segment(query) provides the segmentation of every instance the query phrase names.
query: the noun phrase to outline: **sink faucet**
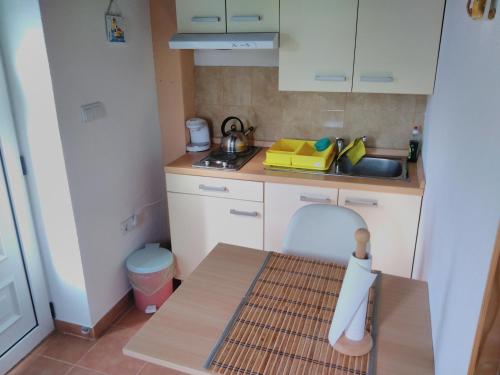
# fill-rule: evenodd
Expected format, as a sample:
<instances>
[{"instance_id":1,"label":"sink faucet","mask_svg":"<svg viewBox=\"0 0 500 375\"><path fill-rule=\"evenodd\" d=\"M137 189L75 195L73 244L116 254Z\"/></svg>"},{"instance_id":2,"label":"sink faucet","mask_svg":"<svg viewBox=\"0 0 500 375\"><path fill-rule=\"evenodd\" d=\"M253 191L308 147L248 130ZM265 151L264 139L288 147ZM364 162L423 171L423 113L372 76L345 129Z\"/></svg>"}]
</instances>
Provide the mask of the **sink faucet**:
<instances>
[{"instance_id":1,"label":"sink faucet","mask_svg":"<svg viewBox=\"0 0 500 375\"><path fill-rule=\"evenodd\" d=\"M345 146L345 142L344 138L336 138L335 143L336 144L337 156L338 158L338 156L344 148Z\"/></svg>"}]
</instances>

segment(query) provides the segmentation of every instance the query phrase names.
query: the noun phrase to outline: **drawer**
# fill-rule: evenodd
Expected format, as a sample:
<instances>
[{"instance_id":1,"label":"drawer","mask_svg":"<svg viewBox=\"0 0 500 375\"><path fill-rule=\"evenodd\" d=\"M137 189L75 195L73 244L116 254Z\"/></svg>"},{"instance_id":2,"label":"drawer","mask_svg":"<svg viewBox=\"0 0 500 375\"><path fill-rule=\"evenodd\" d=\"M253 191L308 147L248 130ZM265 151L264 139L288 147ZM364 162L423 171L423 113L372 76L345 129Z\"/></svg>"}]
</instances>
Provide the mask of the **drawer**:
<instances>
[{"instance_id":1,"label":"drawer","mask_svg":"<svg viewBox=\"0 0 500 375\"><path fill-rule=\"evenodd\" d=\"M166 181L167 191L172 192L217 197L252 201L263 202L263 183L250 181L237 180L195 176L172 174L166 173Z\"/></svg>"}]
</instances>

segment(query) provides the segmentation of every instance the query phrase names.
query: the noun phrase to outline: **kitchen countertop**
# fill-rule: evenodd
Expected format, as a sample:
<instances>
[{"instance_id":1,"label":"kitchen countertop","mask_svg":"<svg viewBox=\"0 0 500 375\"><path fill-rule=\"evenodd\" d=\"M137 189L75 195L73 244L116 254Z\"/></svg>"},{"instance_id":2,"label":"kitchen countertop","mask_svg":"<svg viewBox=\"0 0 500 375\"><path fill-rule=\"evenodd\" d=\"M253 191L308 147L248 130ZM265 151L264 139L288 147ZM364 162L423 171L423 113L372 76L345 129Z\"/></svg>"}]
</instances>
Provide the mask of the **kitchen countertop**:
<instances>
[{"instance_id":1,"label":"kitchen countertop","mask_svg":"<svg viewBox=\"0 0 500 375\"><path fill-rule=\"evenodd\" d=\"M263 251L225 244L218 244L180 287L137 333L131 339L123 350L126 355L185 373L205 375L210 373L203 366L211 351L255 277L268 253ZM434 364L427 283L420 281L382 274L380 282L380 292L377 323L375 373L381 375L434 375Z\"/></svg>"},{"instance_id":2,"label":"kitchen countertop","mask_svg":"<svg viewBox=\"0 0 500 375\"><path fill-rule=\"evenodd\" d=\"M208 154L209 152L187 153L165 167L165 173L179 174L199 176L265 182L313 186L332 188L360 190L405 194L422 196L424 191L425 183L423 168L421 159L416 163L408 163L408 172L409 178L405 180L396 180L339 176L331 176L266 170L262 163L264 161L266 148L265 147L238 171L229 171L213 169L193 168L192 164ZM399 150L377 149L368 148L367 155L393 156L404 156L406 152Z\"/></svg>"}]
</instances>

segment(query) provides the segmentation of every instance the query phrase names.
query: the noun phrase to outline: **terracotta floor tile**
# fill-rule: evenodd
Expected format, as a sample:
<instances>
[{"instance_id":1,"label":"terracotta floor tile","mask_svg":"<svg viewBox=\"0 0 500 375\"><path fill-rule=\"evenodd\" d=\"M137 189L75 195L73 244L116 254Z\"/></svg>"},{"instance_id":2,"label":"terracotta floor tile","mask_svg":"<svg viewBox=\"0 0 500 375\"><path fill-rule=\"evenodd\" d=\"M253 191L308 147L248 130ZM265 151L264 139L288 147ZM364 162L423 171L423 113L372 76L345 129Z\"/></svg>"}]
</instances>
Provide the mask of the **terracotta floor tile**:
<instances>
[{"instance_id":1,"label":"terracotta floor tile","mask_svg":"<svg viewBox=\"0 0 500 375\"><path fill-rule=\"evenodd\" d=\"M71 366L56 360L40 356L34 354L22 362L8 374L10 375L65 375L71 368Z\"/></svg>"},{"instance_id":2,"label":"terracotta floor tile","mask_svg":"<svg viewBox=\"0 0 500 375\"><path fill-rule=\"evenodd\" d=\"M77 364L92 369L104 372L110 375L136 375L143 366L144 362L126 356L122 354L122 349L126 344L131 336L136 332L132 329L114 327L100 339L97 342L91 349Z\"/></svg>"},{"instance_id":3,"label":"terracotta floor tile","mask_svg":"<svg viewBox=\"0 0 500 375\"><path fill-rule=\"evenodd\" d=\"M132 328L140 328L147 321L148 321L151 316L150 314L147 314L139 310L135 307L132 307L129 311L125 313L123 317L118 320L114 325Z\"/></svg>"},{"instance_id":4,"label":"terracotta floor tile","mask_svg":"<svg viewBox=\"0 0 500 375\"><path fill-rule=\"evenodd\" d=\"M67 375L101 375L106 373L104 373L88 369L77 367L73 367Z\"/></svg>"},{"instance_id":5,"label":"terracotta floor tile","mask_svg":"<svg viewBox=\"0 0 500 375\"><path fill-rule=\"evenodd\" d=\"M96 342L73 336L55 332L43 343L41 349L36 351L39 354L71 363L76 363L88 352L90 348L96 344Z\"/></svg>"},{"instance_id":6,"label":"terracotta floor tile","mask_svg":"<svg viewBox=\"0 0 500 375\"><path fill-rule=\"evenodd\" d=\"M146 364L146 365L143 369L139 374L140 375L186 375L185 373L170 369L164 367L160 367L152 364Z\"/></svg>"}]
</instances>

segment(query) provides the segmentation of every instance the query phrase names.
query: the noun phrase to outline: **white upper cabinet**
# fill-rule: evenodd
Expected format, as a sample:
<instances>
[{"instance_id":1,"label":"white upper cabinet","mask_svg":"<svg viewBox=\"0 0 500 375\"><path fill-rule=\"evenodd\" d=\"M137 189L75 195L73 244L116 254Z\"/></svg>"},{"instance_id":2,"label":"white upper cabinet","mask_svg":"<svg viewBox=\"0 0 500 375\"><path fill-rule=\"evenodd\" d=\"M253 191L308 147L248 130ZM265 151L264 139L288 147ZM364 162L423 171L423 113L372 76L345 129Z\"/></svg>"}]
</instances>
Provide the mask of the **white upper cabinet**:
<instances>
[{"instance_id":1,"label":"white upper cabinet","mask_svg":"<svg viewBox=\"0 0 500 375\"><path fill-rule=\"evenodd\" d=\"M251 1L247 0L226 0L227 14L227 33L252 32L279 32L279 0L255 0Z\"/></svg>"},{"instance_id":2,"label":"white upper cabinet","mask_svg":"<svg viewBox=\"0 0 500 375\"><path fill-rule=\"evenodd\" d=\"M225 0L176 0L177 30L180 33L226 33L226 9Z\"/></svg>"},{"instance_id":3,"label":"white upper cabinet","mask_svg":"<svg viewBox=\"0 0 500 375\"><path fill-rule=\"evenodd\" d=\"M445 0L359 0L359 5L354 72L353 92L432 94L434 85Z\"/></svg>"},{"instance_id":4,"label":"white upper cabinet","mask_svg":"<svg viewBox=\"0 0 500 375\"><path fill-rule=\"evenodd\" d=\"M356 32L357 0L280 0L280 38L279 61L279 89L286 91L330 91L347 92L351 91Z\"/></svg>"}]
</instances>

